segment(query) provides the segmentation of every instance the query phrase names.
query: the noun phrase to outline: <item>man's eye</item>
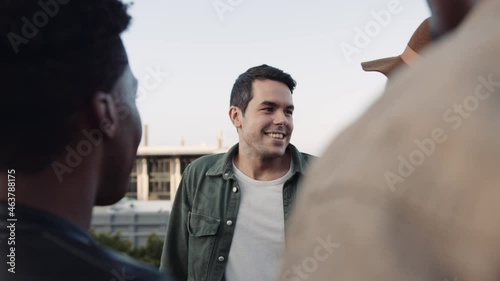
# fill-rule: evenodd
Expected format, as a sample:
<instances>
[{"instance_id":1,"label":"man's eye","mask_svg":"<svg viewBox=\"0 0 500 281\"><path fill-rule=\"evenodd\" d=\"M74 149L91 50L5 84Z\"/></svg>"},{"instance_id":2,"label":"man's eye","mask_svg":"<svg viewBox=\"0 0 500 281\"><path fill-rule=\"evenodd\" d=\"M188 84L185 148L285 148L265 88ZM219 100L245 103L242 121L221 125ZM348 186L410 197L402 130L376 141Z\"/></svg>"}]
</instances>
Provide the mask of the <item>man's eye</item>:
<instances>
[{"instance_id":1,"label":"man's eye","mask_svg":"<svg viewBox=\"0 0 500 281\"><path fill-rule=\"evenodd\" d=\"M289 110L285 111L286 114L291 116L292 114L293 116L293 112L294 111Z\"/></svg>"},{"instance_id":2,"label":"man's eye","mask_svg":"<svg viewBox=\"0 0 500 281\"><path fill-rule=\"evenodd\" d=\"M273 108L269 107L268 108L264 108L261 110L268 112L273 112Z\"/></svg>"}]
</instances>

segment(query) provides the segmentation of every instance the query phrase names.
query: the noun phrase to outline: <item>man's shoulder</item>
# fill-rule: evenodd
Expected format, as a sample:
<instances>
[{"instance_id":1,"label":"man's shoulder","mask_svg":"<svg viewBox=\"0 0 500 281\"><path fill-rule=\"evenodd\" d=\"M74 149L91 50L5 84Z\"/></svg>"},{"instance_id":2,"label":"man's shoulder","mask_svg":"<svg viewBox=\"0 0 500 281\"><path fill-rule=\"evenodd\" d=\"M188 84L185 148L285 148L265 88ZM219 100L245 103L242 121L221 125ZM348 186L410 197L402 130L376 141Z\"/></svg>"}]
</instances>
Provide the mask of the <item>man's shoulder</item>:
<instances>
[{"instance_id":1,"label":"man's shoulder","mask_svg":"<svg viewBox=\"0 0 500 281\"><path fill-rule=\"evenodd\" d=\"M307 153L301 152L299 153L300 157L299 163L298 165L300 166L300 170L302 173L306 173L312 162L313 162L318 158L315 156Z\"/></svg>"},{"instance_id":2,"label":"man's shoulder","mask_svg":"<svg viewBox=\"0 0 500 281\"><path fill-rule=\"evenodd\" d=\"M115 270L114 273L112 270L111 274L115 276L117 280L123 280L118 277L122 276L122 278L129 277L129 279L123 279L128 280L140 281L145 280L169 281L174 280L168 276L164 273L159 272L158 269L129 257L122 254L113 250L104 248L99 246L104 256L108 256L103 260L109 262ZM117 276L115 275L120 274Z\"/></svg>"},{"instance_id":3,"label":"man's shoulder","mask_svg":"<svg viewBox=\"0 0 500 281\"><path fill-rule=\"evenodd\" d=\"M152 267L122 254L114 250L100 246L84 235L65 233L65 229L54 231L48 229L40 225L36 227L20 228L16 240L16 264L20 264L16 271L16 277L12 280L31 280L35 277L41 281L49 280L53 281L66 280L118 280L131 280L140 281L144 280L167 281L172 280L171 278ZM50 254L46 250L50 248ZM1 262L5 258L0 258Z\"/></svg>"},{"instance_id":4,"label":"man's shoulder","mask_svg":"<svg viewBox=\"0 0 500 281\"><path fill-rule=\"evenodd\" d=\"M227 153L216 153L218 154L214 154L206 155L202 156L194 160L191 164L192 165L196 165L198 166L214 164L225 156L226 156Z\"/></svg>"},{"instance_id":5,"label":"man's shoulder","mask_svg":"<svg viewBox=\"0 0 500 281\"><path fill-rule=\"evenodd\" d=\"M308 153L302 152L297 149L294 145L290 144L289 143L289 148L292 154L292 159L293 157L294 164L299 166L299 169L305 169L311 162L317 158L317 157Z\"/></svg>"},{"instance_id":6,"label":"man's shoulder","mask_svg":"<svg viewBox=\"0 0 500 281\"><path fill-rule=\"evenodd\" d=\"M308 161L307 162L317 159L318 157L314 155L303 152L300 152L300 154L304 160Z\"/></svg>"},{"instance_id":7,"label":"man's shoulder","mask_svg":"<svg viewBox=\"0 0 500 281\"><path fill-rule=\"evenodd\" d=\"M219 153L215 154L205 155L196 159L188 165L187 169L186 170L187 173L193 173L205 172L207 171L215 165L216 165L225 157L227 153Z\"/></svg>"}]
</instances>

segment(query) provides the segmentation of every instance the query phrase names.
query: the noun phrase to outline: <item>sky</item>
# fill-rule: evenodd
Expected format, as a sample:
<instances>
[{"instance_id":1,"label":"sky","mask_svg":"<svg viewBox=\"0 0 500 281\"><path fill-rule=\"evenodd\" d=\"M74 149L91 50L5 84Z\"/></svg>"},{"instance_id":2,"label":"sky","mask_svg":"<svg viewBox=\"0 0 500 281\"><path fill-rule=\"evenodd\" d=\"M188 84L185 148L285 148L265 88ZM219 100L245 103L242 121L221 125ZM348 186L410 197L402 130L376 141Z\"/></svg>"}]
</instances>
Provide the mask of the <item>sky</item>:
<instances>
[{"instance_id":1,"label":"sky","mask_svg":"<svg viewBox=\"0 0 500 281\"><path fill-rule=\"evenodd\" d=\"M143 124L148 124L149 130L148 145L179 145L182 139L186 145L199 145L216 146L218 132L222 130L224 146L230 146L238 142L238 135L228 116L230 92L235 79L249 68L257 65L266 64L279 68L290 74L298 82L293 97L295 107L294 116L295 127L291 141L299 150L319 156L331 141L347 126L358 118L382 93L386 80L385 76L377 72L363 72L360 62L398 55L402 53L415 29L430 14L426 0L355 0L347 1L313 0L142 0L135 1L129 12L133 18L131 26L122 36L128 53L132 70L139 81L140 88L137 101Z\"/></svg>"}]
</instances>

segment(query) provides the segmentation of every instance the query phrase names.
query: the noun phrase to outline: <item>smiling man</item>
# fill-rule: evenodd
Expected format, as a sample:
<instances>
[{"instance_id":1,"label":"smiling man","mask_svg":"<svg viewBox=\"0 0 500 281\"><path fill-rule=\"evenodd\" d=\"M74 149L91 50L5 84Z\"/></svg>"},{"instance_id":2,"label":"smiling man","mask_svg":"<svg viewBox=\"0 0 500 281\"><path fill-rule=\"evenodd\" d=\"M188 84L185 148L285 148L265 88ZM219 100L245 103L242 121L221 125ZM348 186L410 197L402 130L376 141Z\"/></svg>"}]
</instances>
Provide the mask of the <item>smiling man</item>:
<instances>
[{"instance_id":1,"label":"smiling man","mask_svg":"<svg viewBox=\"0 0 500 281\"><path fill-rule=\"evenodd\" d=\"M227 153L207 156L198 159L186 168L172 208L160 269L170 273L179 280L208 280L212 281L227 280L278 280L284 248L286 223L296 194L298 181L303 176L305 168L312 156L299 152L290 142L293 129L293 114L294 108L292 94L296 84L290 75L274 67L262 65L250 69L240 75L233 86L230 102L229 116L239 135L239 143L232 147Z\"/></svg>"}]
</instances>

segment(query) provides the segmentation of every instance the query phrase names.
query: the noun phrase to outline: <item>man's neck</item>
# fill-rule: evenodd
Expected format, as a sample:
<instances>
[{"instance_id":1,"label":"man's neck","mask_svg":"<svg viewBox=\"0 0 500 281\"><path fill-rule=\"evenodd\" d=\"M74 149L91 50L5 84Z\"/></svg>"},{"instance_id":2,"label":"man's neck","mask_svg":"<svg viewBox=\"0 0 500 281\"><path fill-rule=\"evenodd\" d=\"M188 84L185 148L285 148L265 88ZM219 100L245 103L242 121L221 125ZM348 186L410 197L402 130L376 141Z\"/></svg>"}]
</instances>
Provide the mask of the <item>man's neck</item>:
<instances>
[{"instance_id":1,"label":"man's neck","mask_svg":"<svg viewBox=\"0 0 500 281\"><path fill-rule=\"evenodd\" d=\"M14 193L16 200L16 204L22 205L41 210L62 218L86 230L90 227L94 197L91 185L94 184L89 180L82 180L82 177L76 175L65 178L63 182L59 182L53 173L50 168L39 173L33 174L16 174L16 184ZM0 200L7 201L7 190L2 189L0 195ZM7 182L7 174L4 172L0 172L0 182ZM93 175L89 175L88 179L92 179Z\"/></svg>"},{"instance_id":2,"label":"man's neck","mask_svg":"<svg viewBox=\"0 0 500 281\"><path fill-rule=\"evenodd\" d=\"M291 163L291 153L287 150L282 157L272 158L262 158L251 154L238 151L238 152L234 157L233 161L237 168L243 173L249 177L256 180L263 181L269 181L277 179L285 175L289 171Z\"/></svg>"}]
</instances>

